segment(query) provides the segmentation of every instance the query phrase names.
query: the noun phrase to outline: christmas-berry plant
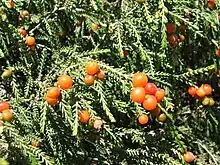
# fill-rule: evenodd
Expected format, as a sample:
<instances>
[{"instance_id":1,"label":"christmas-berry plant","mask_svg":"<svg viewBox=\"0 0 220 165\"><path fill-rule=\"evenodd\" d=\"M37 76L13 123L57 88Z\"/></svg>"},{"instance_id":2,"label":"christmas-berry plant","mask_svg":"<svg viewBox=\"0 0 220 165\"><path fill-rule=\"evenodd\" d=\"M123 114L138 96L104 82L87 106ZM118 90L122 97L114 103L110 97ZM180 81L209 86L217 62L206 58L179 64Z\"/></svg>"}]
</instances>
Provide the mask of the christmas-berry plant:
<instances>
[{"instance_id":1,"label":"christmas-berry plant","mask_svg":"<svg viewBox=\"0 0 220 165\"><path fill-rule=\"evenodd\" d=\"M29 1L9 0L2 0L0 4L0 165L33 165L37 164L48 165L132 164L177 165L185 164L210 165L220 165L220 135L219 123L220 101L220 60L220 25L219 18L220 4L219 0L199 0L194 1L184 0L180 1L168 0L92 0L88 1L78 0L50 1L40 0Z\"/></svg>"}]
</instances>

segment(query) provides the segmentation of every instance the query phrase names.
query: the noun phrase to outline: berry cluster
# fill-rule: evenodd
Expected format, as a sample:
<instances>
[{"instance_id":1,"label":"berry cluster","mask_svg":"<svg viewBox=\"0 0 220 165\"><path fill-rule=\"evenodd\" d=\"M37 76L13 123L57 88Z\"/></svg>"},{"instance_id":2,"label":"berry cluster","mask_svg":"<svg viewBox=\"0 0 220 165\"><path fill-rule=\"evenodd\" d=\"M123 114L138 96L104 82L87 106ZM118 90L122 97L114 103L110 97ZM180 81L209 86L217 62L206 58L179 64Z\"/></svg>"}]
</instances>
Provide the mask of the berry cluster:
<instances>
[{"instance_id":1,"label":"berry cluster","mask_svg":"<svg viewBox=\"0 0 220 165\"><path fill-rule=\"evenodd\" d=\"M92 118L87 110L80 110L78 114L80 122L85 123L87 123L88 122L91 127L92 125L94 129L95 128L97 130L102 130L103 128L104 121L100 118L98 117L93 116Z\"/></svg>"},{"instance_id":2,"label":"berry cluster","mask_svg":"<svg viewBox=\"0 0 220 165\"><path fill-rule=\"evenodd\" d=\"M209 97L212 93L212 87L208 84L202 84L200 87L194 86L189 87L188 92L190 95L198 99L198 100L202 100L203 105L208 105L213 106L215 104L215 100L214 102L213 98Z\"/></svg>"},{"instance_id":3,"label":"berry cluster","mask_svg":"<svg viewBox=\"0 0 220 165\"><path fill-rule=\"evenodd\" d=\"M28 45L28 46L30 50L35 50L35 46L36 42L34 37L30 35L28 35L28 33L24 26L23 26L18 29L18 33L23 37L25 37L25 44ZM19 21L19 22L23 20L29 19L30 17L30 15L28 11L26 10L22 10L21 12L20 10Z\"/></svg>"},{"instance_id":4,"label":"berry cluster","mask_svg":"<svg viewBox=\"0 0 220 165\"><path fill-rule=\"evenodd\" d=\"M33 147L38 147L36 148L40 147L40 141L38 140L33 140L32 139L31 144Z\"/></svg>"},{"instance_id":5,"label":"berry cluster","mask_svg":"<svg viewBox=\"0 0 220 165\"><path fill-rule=\"evenodd\" d=\"M67 90L72 88L73 86L73 81L71 77L65 74L62 74L58 79L58 83L57 81L58 86L56 87L52 87L48 89L46 94L45 99L49 105L53 106L54 105L58 104L61 97L61 90ZM85 68L86 74L84 81L87 86L89 86L93 85L96 77L101 80L105 79L105 75L104 71L100 70L98 63L94 62L89 62L86 66ZM82 110L78 113L79 119L82 123L86 123L89 121L90 117L89 112L86 110ZM95 128L99 129L102 125L102 123L100 127L100 121L104 122L102 120L96 120L93 122L92 123L94 127ZM90 123L91 125L91 122Z\"/></svg>"},{"instance_id":6,"label":"berry cluster","mask_svg":"<svg viewBox=\"0 0 220 165\"><path fill-rule=\"evenodd\" d=\"M133 101L137 103L142 103L145 110L151 111L157 108L157 103L163 100L165 93L164 89L158 88L157 87L154 83L148 83L148 78L144 73L140 72L136 73L135 73L133 77L132 82L134 88L131 92L130 96L132 100Z\"/></svg>"},{"instance_id":7,"label":"berry cluster","mask_svg":"<svg viewBox=\"0 0 220 165\"><path fill-rule=\"evenodd\" d=\"M153 83L148 82L148 78L145 73L140 72L136 72L138 73L135 73L132 79L133 88L130 95L132 101L137 103L141 103L144 109L150 111L152 115L153 116L157 116L157 118L158 120L163 122L166 121L166 115L164 114L160 114L160 110L158 106L157 108L157 104L163 100L165 95L165 93L164 89L159 88ZM143 114L141 114L138 118L138 122L143 125L147 123L149 119L147 115Z\"/></svg>"},{"instance_id":8,"label":"berry cluster","mask_svg":"<svg viewBox=\"0 0 220 165\"><path fill-rule=\"evenodd\" d=\"M86 71L86 75L84 81L87 86L90 86L94 84L95 80L95 78L97 78L101 80L104 80L105 76L105 72L101 70L100 69L99 64L96 62L90 62L86 65L85 69Z\"/></svg>"},{"instance_id":9,"label":"berry cluster","mask_svg":"<svg viewBox=\"0 0 220 165\"><path fill-rule=\"evenodd\" d=\"M67 90L71 88L72 88L73 84L73 81L71 77L67 75L64 74L62 75L58 78L58 83L59 87L53 87L48 90L45 98L48 104L50 105L54 105L58 104L61 93L60 89Z\"/></svg>"},{"instance_id":10,"label":"berry cluster","mask_svg":"<svg viewBox=\"0 0 220 165\"><path fill-rule=\"evenodd\" d=\"M160 108L158 106L157 108L151 111L150 112L150 113L152 117L156 117L158 119L156 120L163 123L166 122L167 118L166 114L162 113L161 112ZM143 125L147 124L150 119L149 118L146 114L140 114L138 118L138 120L139 124Z\"/></svg>"},{"instance_id":11,"label":"berry cluster","mask_svg":"<svg viewBox=\"0 0 220 165\"><path fill-rule=\"evenodd\" d=\"M185 40L185 36L183 35L179 35L179 37L175 34L176 32L176 24L175 24L170 23L166 24L166 27L168 36L168 40L171 46L173 47L177 47L179 45L179 41L180 41L184 42ZM185 33L186 29L186 26L185 25L181 25L179 28L179 30L181 33Z\"/></svg>"},{"instance_id":12,"label":"berry cluster","mask_svg":"<svg viewBox=\"0 0 220 165\"><path fill-rule=\"evenodd\" d=\"M0 104L0 114L3 121L11 121L13 118L13 114L11 110L10 109L10 104L9 103L5 101L1 101ZM3 123L0 123L0 125L3 125Z\"/></svg>"}]
</instances>

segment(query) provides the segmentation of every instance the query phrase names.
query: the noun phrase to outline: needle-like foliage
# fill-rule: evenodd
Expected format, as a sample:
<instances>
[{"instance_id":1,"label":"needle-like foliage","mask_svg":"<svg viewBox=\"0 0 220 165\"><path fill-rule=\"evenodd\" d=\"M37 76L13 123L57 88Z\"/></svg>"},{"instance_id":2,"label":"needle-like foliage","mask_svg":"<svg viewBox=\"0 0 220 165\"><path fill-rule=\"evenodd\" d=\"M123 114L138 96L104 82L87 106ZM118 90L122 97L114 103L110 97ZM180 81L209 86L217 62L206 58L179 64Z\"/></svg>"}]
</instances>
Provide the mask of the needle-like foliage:
<instances>
[{"instance_id":1,"label":"needle-like foliage","mask_svg":"<svg viewBox=\"0 0 220 165\"><path fill-rule=\"evenodd\" d=\"M12 78L0 78L0 101L8 101L15 117L11 122L4 121L4 126L0 126L0 165L8 162L12 165L33 165L37 164L52 165L118 164L125 165L141 164L146 165L177 165L186 164L182 155L187 151L193 152L197 156L194 164L203 165L220 165L220 157L220 58L216 56L216 50L220 49L220 0L215 0L215 6L211 10L207 0L147 0L143 3L138 3L139 0L36 0L30 1L14 0L14 6L10 6L11 0L0 0L0 65L1 73L7 69L12 70ZM131 102L130 93L132 86L132 75L138 71L145 72L150 81L166 91L165 99L158 106L167 117L166 123L161 123L139 104ZM57 105L51 107L44 98L49 88L57 85L57 79L63 74L67 74L73 79L74 85L70 90L61 90L61 96ZM187 93L189 85L210 84L213 89L212 96L215 101L215 106L205 106ZM86 86L84 82L86 64L92 61L96 61L107 77L103 80L96 79L92 86ZM98 129L89 122L85 123L80 122L78 114L82 110L87 110L91 118L103 121L103 129ZM166 25L173 22L177 28L175 35L183 35L185 39L181 42L178 38L178 46L173 46L170 40ZM21 28L25 29L29 35L36 39L36 43L33 47L25 44L26 38L19 33ZM143 113L149 115L149 123L145 126L141 126L137 121L138 116ZM33 146L32 141L39 141L40 146ZM30 12L27 16L21 16L24 11ZM94 30L94 25L99 26Z\"/></svg>"}]
</instances>

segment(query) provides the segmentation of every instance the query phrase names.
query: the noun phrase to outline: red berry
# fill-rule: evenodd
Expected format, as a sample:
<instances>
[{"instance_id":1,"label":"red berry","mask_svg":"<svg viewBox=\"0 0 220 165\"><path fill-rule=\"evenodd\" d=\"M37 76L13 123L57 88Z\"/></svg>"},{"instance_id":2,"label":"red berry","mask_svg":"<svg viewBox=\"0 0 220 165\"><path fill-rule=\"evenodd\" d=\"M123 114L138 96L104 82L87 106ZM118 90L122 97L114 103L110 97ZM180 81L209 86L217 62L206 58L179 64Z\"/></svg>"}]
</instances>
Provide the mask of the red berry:
<instances>
[{"instance_id":1,"label":"red berry","mask_svg":"<svg viewBox=\"0 0 220 165\"><path fill-rule=\"evenodd\" d=\"M171 46L176 47L177 47L179 43L177 35L173 34L171 34L170 36L169 34L168 40Z\"/></svg>"},{"instance_id":2,"label":"red berry","mask_svg":"<svg viewBox=\"0 0 220 165\"><path fill-rule=\"evenodd\" d=\"M123 50L123 52L124 56L128 56L129 54L127 50Z\"/></svg>"},{"instance_id":3,"label":"red berry","mask_svg":"<svg viewBox=\"0 0 220 165\"><path fill-rule=\"evenodd\" d=\"M219 49L217 50L216 51L216 56L220 57L220 49ZM219 17L220 17L220 16L219 15Z\"/></svg>"},{"instance_id":4,"label":"red berry","mask_svg":"<svg viewBox=\"0 0 220 165\"><path fill-rule=\"evenodd\" d=\"M215 7L215 3L211 1L209 1L208 4L208 8L213 9Z\"/></svg>"},{"instance_id":5,"label":"red berry","mask_svg":"<svg viewBox=\"0 0 220 165\"><path fill-rule=\"evenodd\" d=\"M170 34L177 32L176 31L176 25L174 24L168 24L166 25L167 33Z\"/></svg>"},{"instance_id":6,"label":"red berry","mask_svg":"<svg viewBox=\"0 0 220 165\"><path fill-rule=\"evenodd\" d=\"M157 86L153 83L147 83L145 87L146 94L152 95L156 95L155 94L157 90Z\"/></svg>"}]
</instances>

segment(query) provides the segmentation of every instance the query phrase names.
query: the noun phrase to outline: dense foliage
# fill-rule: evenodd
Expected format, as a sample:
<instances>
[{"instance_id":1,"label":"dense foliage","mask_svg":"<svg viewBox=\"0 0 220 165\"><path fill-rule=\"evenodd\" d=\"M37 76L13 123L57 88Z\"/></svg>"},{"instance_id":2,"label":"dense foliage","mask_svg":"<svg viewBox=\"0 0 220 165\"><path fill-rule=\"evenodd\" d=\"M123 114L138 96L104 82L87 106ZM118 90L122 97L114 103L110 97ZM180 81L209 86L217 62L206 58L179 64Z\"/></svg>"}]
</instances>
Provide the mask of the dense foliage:
<instances>
[{"instance_id":1,"label":"dense foliage","mask_svg":"<svg viewBox=\"0 0 220 165\"><path fill-rule=\"evenodd\" d=\"M220 63L220 18L219 14L220 4L219 0L157 0L76 0L48 1L36 0L32 1L18 0L0 0L0 63L1 67L0 90L0 136L0 165L13 164L17 165L40 164L52 165L89 164L171 164L175 165L193 162L199 165L216 165L220 164ZM154 114L139 103L132 102L136 99L129 95L135 86L132 77L138 71L145 73L151 83L149 95L142 99L149 99L157 91L151 91L155 84L166 91L165 97L156 103L161 112ZM212 89L207 86L207 90L203 91L204 84L209 84ZM103 72L94 77L100 68Z\"/></svg>"}]
</instances>

